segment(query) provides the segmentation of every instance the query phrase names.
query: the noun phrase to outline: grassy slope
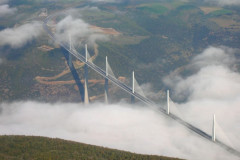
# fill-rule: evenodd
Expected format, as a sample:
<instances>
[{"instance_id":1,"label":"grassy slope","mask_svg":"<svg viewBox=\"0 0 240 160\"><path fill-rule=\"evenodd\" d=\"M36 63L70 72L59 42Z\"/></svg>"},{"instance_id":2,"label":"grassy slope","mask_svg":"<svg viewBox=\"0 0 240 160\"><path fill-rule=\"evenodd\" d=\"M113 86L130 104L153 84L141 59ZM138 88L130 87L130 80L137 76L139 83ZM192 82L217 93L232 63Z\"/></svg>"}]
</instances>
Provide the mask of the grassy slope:
<instances>
[{"instance_id":1,"label":"grassy slope","mask_svg":"<svg viewBox=\"0 0 240 160\"><path fill-rule=\"evenodd\" d=\"M158 14L160 14L160 15L165 13L169 10L167 8L159 4L153 4L149 5L145 5L138 7L140 9L147 12Z\"/></svg>"},{"instance_id":2,"label":"grassy slope","mask_svg":"<svg viewBox=\"0 0 240 160\"><path fill-rule=\"evenodd\" d=\"M239 44L239 30L238 22L231 17L238 17L235 12L231 13L225 9L205 14L199 8L200 5L193 3L187 3L171 0L173 1L153 2L149 1L124 4L98 3L99 10L81 10L82 19L90 24L108 28L113 28L122 33L121 36L113 38L106 42L99 42L99 55L94 63L104 69L105 65L105 56L109 56L109 62L116 76L120 76L131 77L131 71L135 70L137 79L140 84L145 83L150 83L154 86L156 93L160 90L166 90L160 79L168 74L172 71L187 64L195 53L199 53L205 48L210 45L214 46L223 45L238 48ZM8 47L2 48L0 50L4 54L0 55L7 61L1 64L0 71L0 101L26 100L25 99L48 101L79 101L79 93L74 89L74 85L61 85L57 86L41 85L35 81L35 76L53 76L61 72L65 67L63 56L62 52L58 49L45 53L36 48L42 45L48 44L48 37L45 34L23 48L15 50ZM38 3L45 0L19 0L10 2L14 7L18 7L18 15L14 18L10 17L3 19L0 23L0 28L13 27L16 23L20 25L31 19L37 18L42 8L47 8L50 14L74 4L75 3ZM90 88L100 91L89 92L90 96L102 94L102 86L98 87L94 86ZM67 80L72 79L71 73L64 77L60 80ZM99 77L90 73L90 78L94 79ZM79 2L80 6L84 0L68 0ZM82 77L82 70L79 69L80 77ZM232 28L237 28L232 32ZM85 4L90 6L92 5L87 3ZM228 27L227 30L223 27ZM65 0L58 0L62 2Z\"/></svg>"},{"instance_id":3,"label":"grassy slope","mask_svg":"<svg viewBox=\"0 0 240 160\"><path fill-rule=\"evenodd\" d=\"M213 17L218 17L224 15L230 15L234 13L230 10L222 9L218 10L217 10L209 13L208 16Z\"/></svg>"},{"instance_id":4,"label":"grassy slope","mask_svg":"<svg viewBox=\"0 0 240 160\"><path fill-rule=\"evenodd\" d=\"M0 160L5 160L35 159L36 160L40 159L42 160L59 159L57 160L66 159L79 159L84 160L88 159L95 160L108 160L106 159L113 160L129 160L133 159L138 160L178 160L175 158L170 158L158 156L143 155L111 149L100 147L79 143L59 139L55 139L40 137L16 136L0 136Z\"/></svg>"}]
</instances>

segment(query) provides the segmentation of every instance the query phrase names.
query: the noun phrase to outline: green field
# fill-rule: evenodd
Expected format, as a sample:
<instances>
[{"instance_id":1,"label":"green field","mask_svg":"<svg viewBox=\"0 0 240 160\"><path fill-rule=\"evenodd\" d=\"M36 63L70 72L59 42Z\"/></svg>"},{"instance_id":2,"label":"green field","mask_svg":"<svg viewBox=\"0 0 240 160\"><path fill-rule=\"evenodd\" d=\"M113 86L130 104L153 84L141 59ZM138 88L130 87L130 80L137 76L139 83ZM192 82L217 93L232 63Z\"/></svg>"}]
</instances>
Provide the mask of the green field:
<instances>
[{"instance_id":1,"label":"green field","mask_svg":"<svg viewBox=\"0 0 240 160\"><path fill-rule=\"evenodd\" d=\"M151 5L145 4L147 5L142 5L137 8L139 9L146 12L153 13L161 15L167 12L168 10L169 9L165 7L160 4L149 4Z\"/></svg>"},{"instance_id":2,"label":"green field","mask_svg":"<svg viewBox=\"0 0 240 160\"><path fill-rule=\"evenodd\" d=\"M222 9L221 10L217 10L209 13L208 16L213 17L218 17L224 15L230 15L234 13L230 10Z\"/></svg>"}]
</instances>

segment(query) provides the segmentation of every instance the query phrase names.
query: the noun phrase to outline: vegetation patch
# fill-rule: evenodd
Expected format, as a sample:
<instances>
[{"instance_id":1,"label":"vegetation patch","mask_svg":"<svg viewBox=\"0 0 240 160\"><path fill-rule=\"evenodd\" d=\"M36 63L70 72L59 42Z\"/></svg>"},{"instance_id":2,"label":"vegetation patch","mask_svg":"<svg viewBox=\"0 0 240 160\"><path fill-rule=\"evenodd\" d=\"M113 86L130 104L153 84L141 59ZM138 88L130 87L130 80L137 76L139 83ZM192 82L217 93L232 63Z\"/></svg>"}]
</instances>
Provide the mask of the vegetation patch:
<instances>
[{"instance_id":1,"label":"vegetation patch","mask_svg":"<svg viewBox=\"0 0 240 160\"><path fill-rule=\"evenodd\" d=\"M170 158L159 156L147 155L143 155L111 149L90 145L74 142L58 139L47 138L41 137L14 136L0 136L0 160L20 160L24 159L47 160L64 160L68 159L71 160L75 159L82 160L137 160L179 160L176 158Z\"/></svg>"},{"instance_id":2,"label":"vegetation patch","mask_svg":"<svg viewBox=\"0 0 240 160\"><path fill-rule=\"evenodd\" d=\"M229 15L233 14L233 12L229 10L223 9L219 10L218 10L211 12L208 14L207 15L211 17L218 17L224 15Z\"/></svg>"},{"instance_id":3,"label":"vegetation patch","mask_svg":"<svg viewBox=\"0 0 240 160\"><path fill-rule=\"evenodd\" d=\"M165 7L160 4L150 4L148 5L143 5L139 7L136 7L139 9L143 11L156 14L161 15L167 12L168 10L169 9Z\"/></svg>"}]
</instances>

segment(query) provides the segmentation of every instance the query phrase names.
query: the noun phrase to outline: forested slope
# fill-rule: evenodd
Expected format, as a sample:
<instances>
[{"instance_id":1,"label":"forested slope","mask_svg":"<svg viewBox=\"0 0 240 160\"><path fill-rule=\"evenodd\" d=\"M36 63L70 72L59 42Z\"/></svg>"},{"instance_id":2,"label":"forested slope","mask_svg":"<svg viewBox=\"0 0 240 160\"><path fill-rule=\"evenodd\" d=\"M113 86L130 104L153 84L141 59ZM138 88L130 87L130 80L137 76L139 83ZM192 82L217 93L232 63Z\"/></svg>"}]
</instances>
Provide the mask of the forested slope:
<instances>
[{"instance_id":1,"label":"forested slope","mask_svg":"<svg viewBox=\"0 0 240 160\"><path fill-rule=\"evenodd\" d=\"M87 159L96 160L178 160L175 158L170 158L158 156L136 154L128 152L111 149L90 145L69 141L58 139L47 138L43 137L21 136L0 136L0 160L20 160L24 159L45 160L66 160L64 159L71 160L75 159L78 160L89 160Z\"/></svg>"}]
</instances>

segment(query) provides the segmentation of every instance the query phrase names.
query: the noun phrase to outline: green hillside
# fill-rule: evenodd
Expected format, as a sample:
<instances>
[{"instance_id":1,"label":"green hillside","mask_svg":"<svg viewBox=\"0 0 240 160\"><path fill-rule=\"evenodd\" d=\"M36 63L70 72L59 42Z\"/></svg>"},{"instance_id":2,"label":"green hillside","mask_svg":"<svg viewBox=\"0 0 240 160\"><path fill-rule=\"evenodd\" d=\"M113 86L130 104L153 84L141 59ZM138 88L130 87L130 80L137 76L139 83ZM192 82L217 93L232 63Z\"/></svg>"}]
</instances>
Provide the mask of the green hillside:
<instances>
[{"instance_id":1,"label":"green hillside","mask_svg":"<svg viewBox=\"0 0 240 160\"><path fill-rule=\"evenodd\" d=\"M240 6L213 6L207 3L196 0L183 1L175 0L140 0L122 1L122 3L95 3L85 0L58 0L58 4L54 1L38 0L20 0L16 1L9 1L9 5L17 9L17 15L10 15L6 17L0 17L0 31L7 28L14 28L33 21L41 21L45 18L39 16L43 9L47 9L49 15L55 14L67 9L72 8L76 11L75 19L80 19L90 25L116 30L120 34L117 36L107 35L109 41L97 41L98 47L98 55L93 63L105 70L105 57L108 56L109 63L116 77L121 77L125 78L125 83L130 86L132 70L135 70L135 76L139 84L151 84L153 92L159 93L159 98L147 97L158 103L165 100L165 91L170 88L163 83L162 79L175 71L183 73L187 73L185 67L193 57L197 55L210 46L226 46L232 48L239 48L240 40ZM64 75L57 78L53 78L68 68L62 50L56 47L44 31L41 35L21 48L15 49L8 45L0 46L0 59L2 62L0 68L0 102L6 102L30 100L49 102L56 102L60 101L71 102L80 102L81 100L76 84L68 82L73 80L72 74L69 72ZM103 101L104 92L102 83L93 83L89 85L89 96L93 98L93 101ZM113 102L118 101L123 98L129 100L129 95L110 86L111 93L109 99ZM89 80L103 80L103 78L96 74L93 70L89 69ZM77 68L80 79L84 79L84 72L82 67ZM46 81L51 83L43 83L36 79L37 77L52 78ZM40 48L46 45L54 49L46 52ZM94 49L89 46L89 52L91 56L94 54ZM78 51L84 54L84 48L79 45ZM57 23L64 17L60 16L55 19ZM240 65L236 65L237 70L240 71ZM57 82L64 81L70 83L54 83ZM78 42L84 43L84 39Z\"/></svg>"},{"instance_id":2,"label":"green hillside","mask_svg":"<svg viewBox=\"0 0 240 160\"><path fill-rule=\"evenodd\" d=\"M128 152L111 149L90 145L69 141L58 139L47 138L41 137L19 136L0 136L0 160L15 160L30 159L41 160L66 160L64 159L73 160L73 159L84 160L134 160L177 160L177 158L169 158L160 156L144 155L136 154Z\"/></svg>"}]
</instances>

